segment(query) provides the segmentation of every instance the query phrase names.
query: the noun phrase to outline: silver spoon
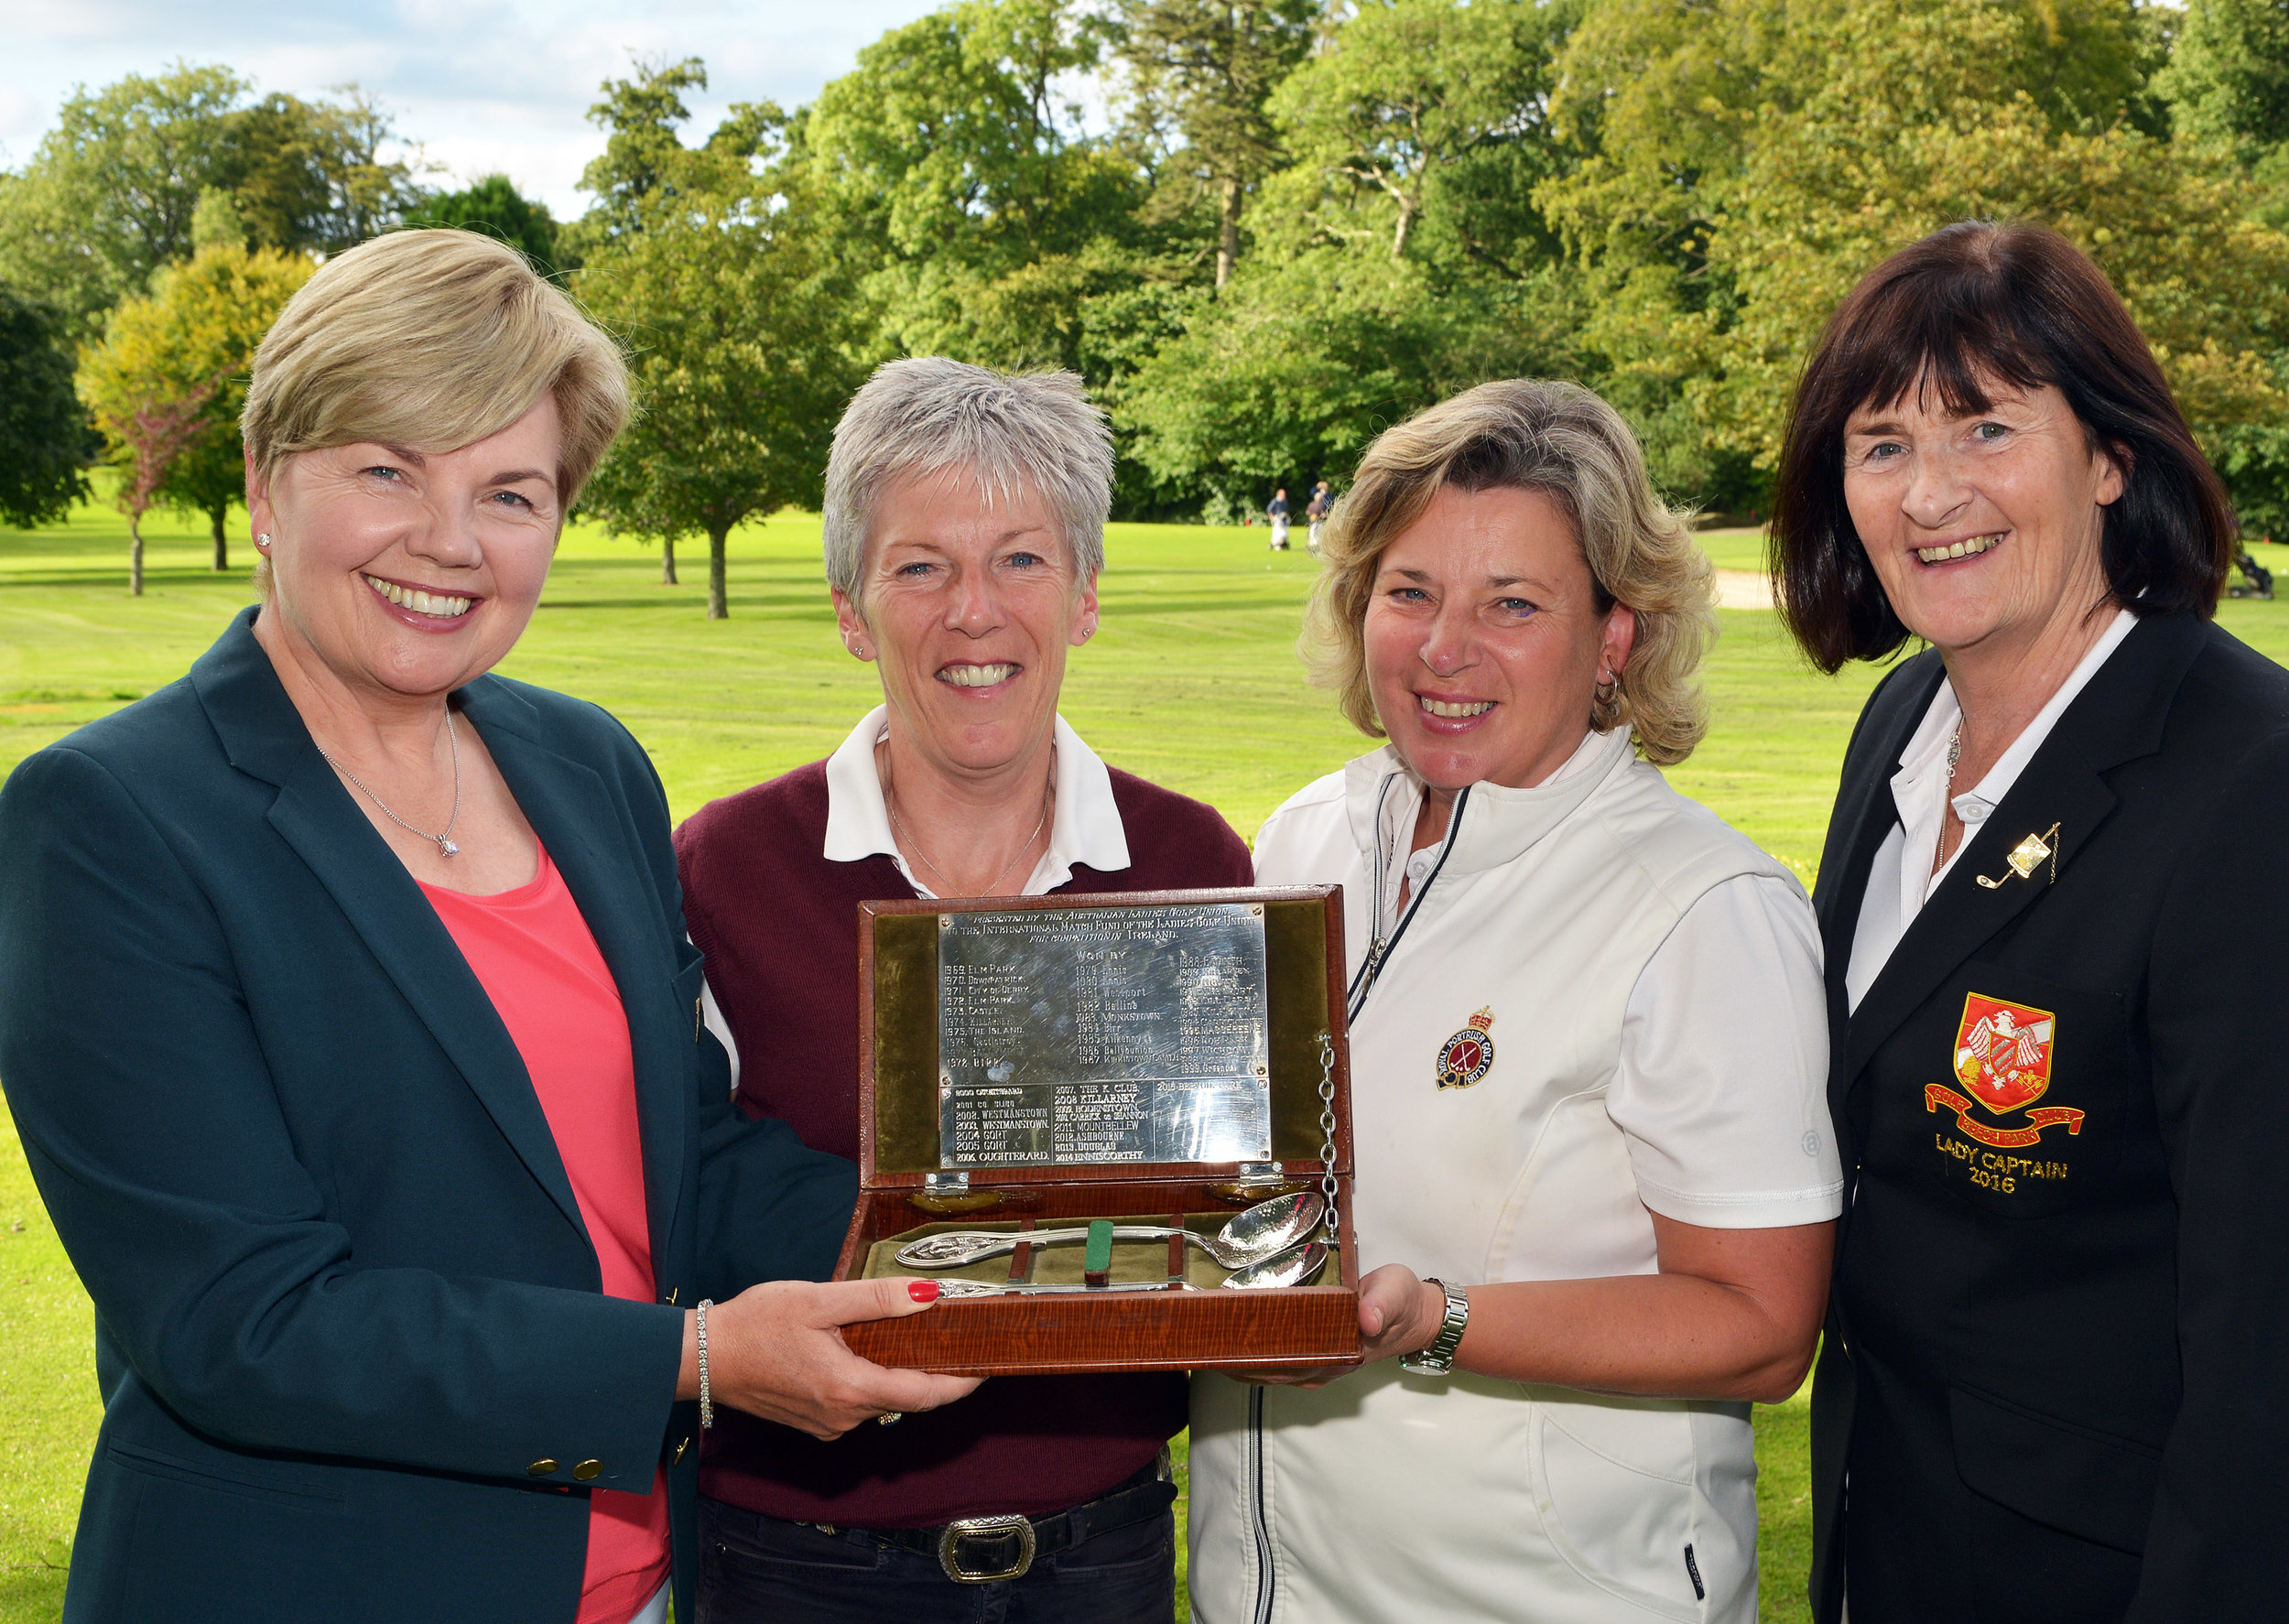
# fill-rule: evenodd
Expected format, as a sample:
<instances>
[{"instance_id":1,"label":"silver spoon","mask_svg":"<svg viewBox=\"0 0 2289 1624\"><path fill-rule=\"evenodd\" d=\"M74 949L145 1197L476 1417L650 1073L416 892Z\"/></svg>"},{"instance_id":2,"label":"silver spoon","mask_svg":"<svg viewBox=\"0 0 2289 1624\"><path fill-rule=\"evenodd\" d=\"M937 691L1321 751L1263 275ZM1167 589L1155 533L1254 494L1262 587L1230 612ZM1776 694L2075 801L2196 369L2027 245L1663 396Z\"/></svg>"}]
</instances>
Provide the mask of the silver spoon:
<instances>
[{"instance_id":1,"label":"silver spoon","mask_svg":"<svg viewBox=\"0 0 2289 1624\"><path fill-rule=\"evenodd\" d=\"M1324 1243L1314 1241L1298 1245L1236 1271L1217 1288L1204 1288L1184 1281L1118 1283L1101 1286L1066 1283L1051 1284L1005 1284L963 1280L940 1282L941 1298L1123 1292L1236 1290L1267 1289L1308 1283L1326 1265L1329 1250Z\"/></svg>"},{"instance_id":2,"label":"silver spoon","mask_svg":"<svg viewBox=\"0 0 2289 1624\"><path fill-rule=\"evenodd\" d=\"M1165 1226L1116 1226L1112 1233L1115 1241L1163 1240L1179 1236L1199 1248L1221 1267L1239 1270L1296 1245L1318 1229L1325 1211L1324 1196L1315 1190L1278 1196L1239 1212L1212 1237ZM929 1269L959 1267L1013 1253L1021 1243L1040 1246L1083 1242L1089 1234L1086 1227L1024 1232L948 1230L909 1242L895 1254L895 1261L906 1267Z\"/></svg>"}]
</instances>

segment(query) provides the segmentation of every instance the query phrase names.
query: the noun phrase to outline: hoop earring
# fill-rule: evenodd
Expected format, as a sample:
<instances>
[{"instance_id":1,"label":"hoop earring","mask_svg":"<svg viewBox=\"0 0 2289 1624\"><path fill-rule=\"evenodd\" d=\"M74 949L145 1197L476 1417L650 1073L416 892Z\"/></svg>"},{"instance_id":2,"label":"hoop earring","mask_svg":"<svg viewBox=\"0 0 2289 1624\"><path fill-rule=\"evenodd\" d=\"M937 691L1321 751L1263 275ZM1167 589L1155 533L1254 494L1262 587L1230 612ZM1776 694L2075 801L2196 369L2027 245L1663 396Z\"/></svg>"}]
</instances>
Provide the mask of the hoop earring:
<instances>
[{"instance_id":1,"label":"hoop earring","mask_svg":"<svg viewBox=\"0 0 2289 1624\"><path fill-rule=\"evenodd\" d=\"M1601 671L1594 690L1596 699L1600 703L1611 703L1618 691L1618 678L1609 671Z\"/></svg>"}]
</instances>

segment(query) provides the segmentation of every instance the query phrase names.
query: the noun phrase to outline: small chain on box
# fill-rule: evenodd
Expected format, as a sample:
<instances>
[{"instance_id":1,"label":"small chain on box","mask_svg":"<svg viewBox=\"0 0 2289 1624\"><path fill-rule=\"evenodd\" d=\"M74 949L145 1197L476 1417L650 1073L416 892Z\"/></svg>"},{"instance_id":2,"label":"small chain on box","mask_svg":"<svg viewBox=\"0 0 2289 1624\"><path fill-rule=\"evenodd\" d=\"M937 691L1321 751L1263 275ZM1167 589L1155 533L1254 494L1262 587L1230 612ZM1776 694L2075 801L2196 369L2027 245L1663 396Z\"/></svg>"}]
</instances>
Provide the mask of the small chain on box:
<instances>
[{"instance_id":1,"label":"small chain on box","mask_svg":"<svg viewBox=\"0 0 2289 1624\"><path fill-rule=\"evenodd\" d=\"M1323 1133L1322 1158L1322 1191L1325 1202L1325 1221L1329 1247L1336 1246L1340 1235L1335 1139L1337 1121L1334 1108L1335 1090L1334 1080L1335 1055L1330 1032L1322 1030L1318 1034L1322 1077L1318 1089L1321 1105L1318 1122Z\"/></svg>"}]
</instances>

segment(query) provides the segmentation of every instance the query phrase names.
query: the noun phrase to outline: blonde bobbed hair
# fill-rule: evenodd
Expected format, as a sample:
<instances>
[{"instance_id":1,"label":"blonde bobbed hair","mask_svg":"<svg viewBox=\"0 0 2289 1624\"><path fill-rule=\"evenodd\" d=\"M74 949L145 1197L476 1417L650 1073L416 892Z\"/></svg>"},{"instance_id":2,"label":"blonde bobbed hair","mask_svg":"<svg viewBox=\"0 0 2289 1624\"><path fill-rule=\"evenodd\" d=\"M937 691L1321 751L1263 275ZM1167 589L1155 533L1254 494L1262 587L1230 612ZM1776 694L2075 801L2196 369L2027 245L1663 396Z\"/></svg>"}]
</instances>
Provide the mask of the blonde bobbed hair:
<instances>
[{"instance_id":1,"label":"blonde bobbed hair","mask_svg":"<svg viewBox=\"0 0 2289 1624\"><path fill-rule=\"evenodd\" d=\"M1321 536L1324 567L1307 615L1304 649L1317 679L1336 691L1344 715L1370 737L1384 736L1367 671L1363 629L1382 553L1423 514L1442 485L1470 492L1509 488L1545 493L1568 516L1603 610L1619 601L1635 613L1633 647L1611 692L1588 695L1591 725L1602 732L1627 724L1643 756L1663 765L1685 760L1706 732L1708 706L1696 675L1715 632L1713 569L1681 516L1654 494L1634 435L1617 413L1592 392L1567 383L1520 379L1492 382L1462 393L1385 431L1367 449L1350 490L1336 505Z\"/></svg>"},{"instance_id":2,"label":"blonde bobbed hair","mask_svg":"<svg viewBox=\"0 0 2289 1624\"><path fill-rule=\"evenodd\" d=\"M447 451L482 440L518 421L547 392L554 395L560 420L559 500L568 509L629 416L629 379L619 347L514 249L490 237L456 228L402 231L374 239L328 260L289 300L258 347L240 427L255 467L269 476L286 456L304 450L365 441Z\"/></svg>"}]
</instances>

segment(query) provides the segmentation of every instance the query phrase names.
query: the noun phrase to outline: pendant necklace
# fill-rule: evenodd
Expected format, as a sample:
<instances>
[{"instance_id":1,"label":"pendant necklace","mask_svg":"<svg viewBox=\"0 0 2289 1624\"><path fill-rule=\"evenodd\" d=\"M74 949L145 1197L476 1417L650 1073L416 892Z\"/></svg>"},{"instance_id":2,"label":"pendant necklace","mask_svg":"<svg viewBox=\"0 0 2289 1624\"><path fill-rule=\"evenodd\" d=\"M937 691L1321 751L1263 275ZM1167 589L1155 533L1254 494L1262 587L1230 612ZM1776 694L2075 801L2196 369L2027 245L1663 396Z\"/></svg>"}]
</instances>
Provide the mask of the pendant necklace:
<instances>
[{"instance_id":1,"label":"pendant necklace","mask_svg":"<svg viewBox=\"0 0 2289 1624\"><path fill-rule=\"evenodd\" d=\"M955 895L957 889L944 873L928 858L905 825L897 812L885 773L884 805L902 850L909 851L947 889L941 895ZM1053 760L1045 794L1042 817L1014 856L977 895L990 895L1039 837L1053 807L1056 771Z\"/></svg>"},{"instance_id":2,"label":"pendant necklace","mask_svg":"<svg viewBox=\"0 0 2289 1624\"><path fill-rule=\"evenodd\" d=\"M436 844L442 857L450 858L458 854L460 847L449 838L457 820L461 789L457 740L450 709L445 717L453 772L453 801L444 831L433 834L418 828L395 813L372 788L320 746L316 746L327 763L363 791L387 817L412 834Z\"/></svg>"}]
</instances>

